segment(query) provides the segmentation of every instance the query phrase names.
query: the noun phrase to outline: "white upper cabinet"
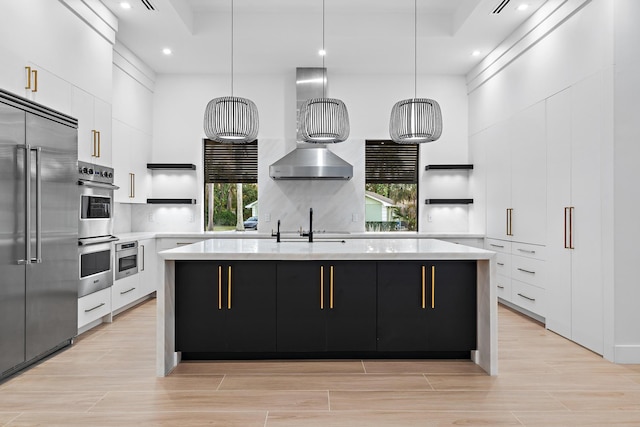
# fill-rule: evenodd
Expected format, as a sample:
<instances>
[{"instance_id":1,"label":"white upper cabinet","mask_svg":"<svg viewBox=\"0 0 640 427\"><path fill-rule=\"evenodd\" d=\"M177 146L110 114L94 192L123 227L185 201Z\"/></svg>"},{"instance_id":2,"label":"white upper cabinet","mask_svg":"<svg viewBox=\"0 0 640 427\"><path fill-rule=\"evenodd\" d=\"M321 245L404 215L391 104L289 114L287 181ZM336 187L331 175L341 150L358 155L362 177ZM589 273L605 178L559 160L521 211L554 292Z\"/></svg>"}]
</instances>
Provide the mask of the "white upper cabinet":
<instances>
[{"instance_id":1,"label":"white upper cabinet","mask_svg":"<svg viewBox=\"0 0 640 427\"><path fill-rule=\"evenodd\" d=\"M114 201L121 203L145 203L150 194L151 189L149 172L146 168L146 163L150 161L150 150L151 136L129 125L118 120L113 120L113 127L113 163L115 171L114 184L120 187L114 194Z\"/></svg>"},{"instance_id":2,"label":"white upper cabinet","mask_svg":"<svg viewBox=\"0 0 640 427\"><path fill-rule=\"evenodd\" d=\"M106 166L112 166L112 152L111 135L112 131L111 114L111 105L78 88L74 87L73 90L72 115L78 119L78 156L79 160L98 164Z\"/></svg>"}]
</instances>

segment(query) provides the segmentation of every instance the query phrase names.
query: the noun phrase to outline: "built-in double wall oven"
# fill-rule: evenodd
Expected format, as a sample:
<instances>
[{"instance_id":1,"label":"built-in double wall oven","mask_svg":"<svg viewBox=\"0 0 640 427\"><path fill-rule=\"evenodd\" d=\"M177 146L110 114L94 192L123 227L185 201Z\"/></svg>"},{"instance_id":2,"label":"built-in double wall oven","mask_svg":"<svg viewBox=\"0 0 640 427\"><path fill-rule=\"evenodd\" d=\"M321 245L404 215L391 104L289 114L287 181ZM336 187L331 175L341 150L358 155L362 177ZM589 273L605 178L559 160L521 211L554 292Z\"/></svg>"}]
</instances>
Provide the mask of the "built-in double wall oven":
<instances>
[{"instance_id":1,"label":"built-in double wall oven","mask_svg":"<svg viewBox=\"0 0 640 427\"><path fill-rule=\"evenodd\" d=\"M79 195L79 284L78 295L81 297L111 286L113 282L113 276L114 242L119 239L113 235L113 191L119 187L113 185L113 169L106 167L79 161L78 166L79 177L78 182L80 190Z\"/></svg>"}]
</instances>

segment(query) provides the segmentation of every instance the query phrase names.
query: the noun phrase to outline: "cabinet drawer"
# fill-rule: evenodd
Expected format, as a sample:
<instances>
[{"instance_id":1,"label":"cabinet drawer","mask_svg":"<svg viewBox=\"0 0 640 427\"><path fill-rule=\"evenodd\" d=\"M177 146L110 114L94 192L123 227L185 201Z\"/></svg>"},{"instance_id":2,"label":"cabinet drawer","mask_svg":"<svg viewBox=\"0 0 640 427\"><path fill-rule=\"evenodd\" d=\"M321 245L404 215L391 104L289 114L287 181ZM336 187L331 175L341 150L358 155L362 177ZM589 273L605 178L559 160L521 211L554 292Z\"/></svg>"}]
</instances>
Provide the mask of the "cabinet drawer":
<instances>
[{"instance_id":1,"label":"cabinet drawer","mask_svg":"<svg viewBox=\"0 0 640 427\"><path fill-rule=\"evenodd\" d=\"M496 263L497 267L496 270L496 274L511 277L511 255L499 252L496 257Z\"/></svg>"},{"instance_id":2,"label":"cabinet drawer","mask_svg":"<svg viewBox=\"0 0 640 427\"><path fill-rule=\"evenodd\" d=\"M485 242L485 248L492 251L506 253L511 253L511 247L512 243L508 241L499 240L495 239L491 239L487 238Z\"/></svg>"},{"instance_id":3,"label":"cabinet drawer","mask_svg":"<svg viewBox=\"0 0 640 427\"><path fill-rule=\"evenodd\" d=\"M107 288L82 297L78 299L78 329L110 313L111 311L111 293L110 288Z\"/></svg>"},{"instance_id":4,"label":"cabinet drawer","mask_svg":"<svg viewBox=\"0 0 640 427\"><path fill-rule=\"evenodd\" d=\"M508 301L512 301L512 290L511 279L510 277L498 274L496 277L496 284L495 284L497 292L497 296L502 299Z\"/></svg>"},{"instance_id":5,"label":"cabinet drawer","mask_svg":"<svg viewBox=\"0 0 640 427\"><path fill-rule=\"evenodd\" d=\"M527 310L544 317L546 316L545 301L544 302L545 294L545 290L516 280L512 280L511 284L512 288L512 298L511 302Z\"/></svg>"},{"instance_id":6,"label":"cabinet drawer","mask_svg":"<svg viewBox=\"0 0 640 427\"><path fill-rule=\"evenodd\" d=\"M187 238L189 237L183 238L168 238L164 237L158 239L156 244L158 252L163 250L172 249L181 246L187 245L205 240L205 238Z\"/></svg>"},{"instance_id":7,"label":"cabinet drawer","mask_svg":"<svg viewBox=\"0 0 640 427\"><path fill-rule=\"evenodd\" d=\"M511 260L511 276L514 280L518 280L541 288L545 288L545 262L536 259L512 255Z\"/></svg>"},{"instance_id":8,"label":"cabinet drawer","mask_svg":"<svg viewBox=\"0 0 640 427\"><path fill-rule=\"evenodd\" d=\"M512 254L515 255L527 257L542 260L544 261L546 259L545 254L546 247L544 246L513 242L512 245Z\"/></svg>"},{"instance_id":9,"label":"cabinet drawer","mask_svg":"<svg viewBox=\"0 0 640 427\"><path fill-rule=\"evenodd\" d=\"M138 274L132 276L116 280L111 288L112 298L112 307L114 311L136 300L142 296L142 293L139 284Z\"/></svg>"}]
</instances>

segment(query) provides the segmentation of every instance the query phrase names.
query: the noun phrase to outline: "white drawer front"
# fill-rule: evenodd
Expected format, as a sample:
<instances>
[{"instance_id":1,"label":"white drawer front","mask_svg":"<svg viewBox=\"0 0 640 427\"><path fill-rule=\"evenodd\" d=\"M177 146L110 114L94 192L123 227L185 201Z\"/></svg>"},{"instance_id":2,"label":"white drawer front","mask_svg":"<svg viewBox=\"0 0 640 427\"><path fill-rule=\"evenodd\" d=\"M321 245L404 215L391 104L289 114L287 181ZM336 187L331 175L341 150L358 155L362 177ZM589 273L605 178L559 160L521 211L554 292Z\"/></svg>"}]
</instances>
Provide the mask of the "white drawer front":
<instances>
[{"instance_id":1,"label":"white drawer front","mask_svg":"<svg viewBox=\"0 0 640 427\"><path fill-rule=\"evenodd\" d=\"M496 257L496 266L497 264L496 274L511 277L511 255L499 252Z\"/></svg>"},{"instance_id":2,"label":"white drawer front","mask_svg":"<svg viewBox=\"0 0 640 427\"><path fill-rule=\"evenodd\" d=\"M485 242L485 249L497 252L507 253L511 253L511 247L512 243L508 241L499 240L495 239L491 239L487 238Z\"/></svg>"},{"instance_id":3,"label":"white drawer front","mask_svg":"<svg viewBox=\"0 0 640 427\"><path fill-rule=\"evenodd\" d=\"M82 297L78 299L78 329L110 313L111 311L111 293L110 288L107 288Z\"/></svg>"},{"instance_id":4,"label":"white drawer front","mask_svg":"<svg viewBox=\"0 0 640 427\"><path fill-rule=\"evenodd\" d=\"M139 283L138 274L115 281L114 285L111 287L112 293L112 306L114 311L140 298L142 294Z\"/></svg>"},{"instance_id":5,"label":"white drawer front","mask_svg":"<svg viewBox=\"0 0 640 427\"><path fill-rule=\"evenodd\" d=\"M513 242L512 245L512 254L541 260L547 260L545 255L546 248L545 246L535 245Z\"/></svg>"},{"instance_id":6,"label":"white drawer front","mask_svg":"<svg viewBox=\"0 0 640 427\"><path fill-rule=\"evenodd\" d=\"M511 302L523 308L541 316L546 317L545 299L545 291L542 289L513 279L511 283L512 289L512 298Z\"/></svg>"},{"instance_id":7,"label":"white drawer front","mask_svg":"<svg viewBox=\"0 0 640 427\"><path fill-rule=\"evenodd\" d=\"M177 247L187 245L205 240L205 238L158 238L156 244L158 252L159 251L176 248Z\"/></svg>"},{"instance_id":8,"label":"white drawer front","mask_svg":"<svg viewBox=\"0 0 640 427\"><path fill-rule=\"evenodd\" d=\"M541 288L545 288L545 262L535 259L513 255L511 258L511 276L514 280L518 280Z\"/></svg>"},{"instance_id":9,"label":"white drawer front","mask_svg":"<svg viewBox=\"0 0 640 427\"><path fill-rule=\"evenodd\" d=\"M502 299L508 301L512 301L512 291L511 278L501 275L496 275L496 284L495 284L497 292L497 296Z\"/></svg>"}]
</instances>

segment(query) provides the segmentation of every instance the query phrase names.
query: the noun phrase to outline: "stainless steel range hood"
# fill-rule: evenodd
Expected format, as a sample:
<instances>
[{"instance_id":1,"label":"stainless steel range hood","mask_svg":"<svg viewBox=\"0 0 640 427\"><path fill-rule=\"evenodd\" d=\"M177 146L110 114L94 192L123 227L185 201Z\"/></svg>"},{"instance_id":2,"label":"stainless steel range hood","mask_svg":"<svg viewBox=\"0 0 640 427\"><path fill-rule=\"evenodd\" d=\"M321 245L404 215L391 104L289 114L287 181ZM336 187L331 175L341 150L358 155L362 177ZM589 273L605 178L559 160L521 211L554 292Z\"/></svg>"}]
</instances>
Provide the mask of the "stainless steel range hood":
<instances>
[{"instance_id":1,"label":"stainless steel range hood","mask_svg":"<svg viewBox=\"0 0 640 427\"><path fill-rule=\"evenodd\" d=\"M274 179L285 180L349 180L353 175L353 166L329 150L323 145L299 143L298 147L271 165L269 169L270 176ZM327 84L325 78L326 74L323 68L296 68L296 115L302 103L308 99L323 97L323 86Z\"/></svg>"},{"instance_id":2,"label":"stainless steel range hood","mask_svg":"<svg viewBox=\"0 0 640 427\"><path fill-rule=\"evenodd\" d=\"M330 151L324 146L312 146L310 147L299 147L289 153L271 165L269 170L270 176L274 179L324 179L347 180L353 176L353 166Z\"/></svg>"}]
</instances>

